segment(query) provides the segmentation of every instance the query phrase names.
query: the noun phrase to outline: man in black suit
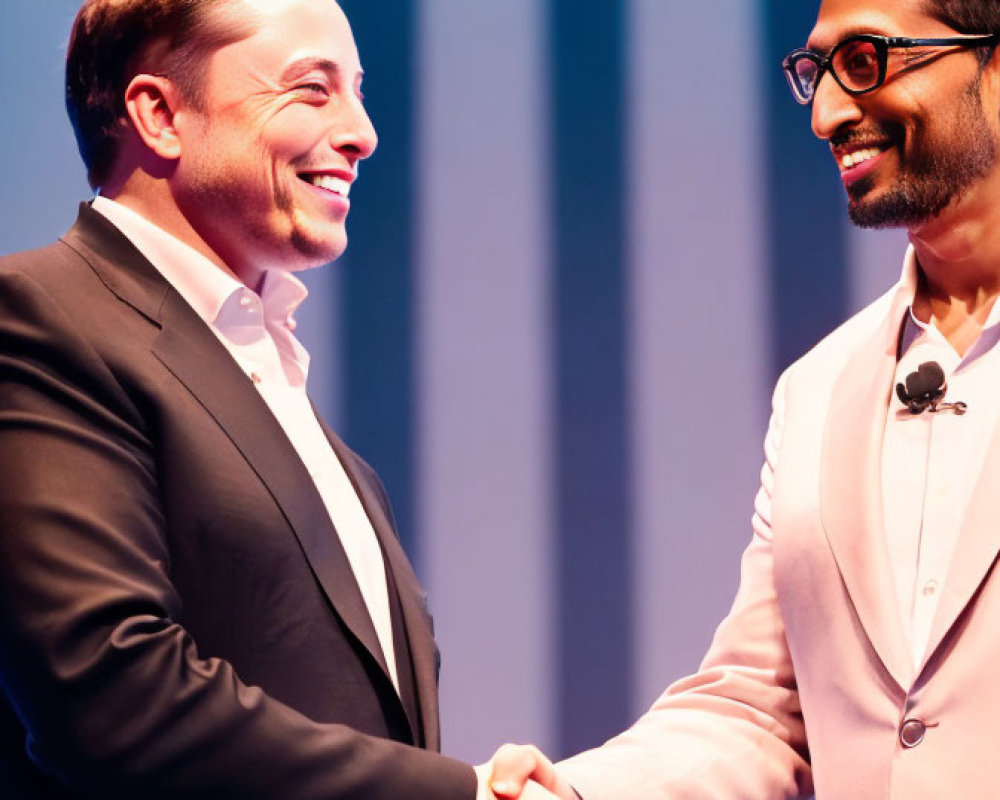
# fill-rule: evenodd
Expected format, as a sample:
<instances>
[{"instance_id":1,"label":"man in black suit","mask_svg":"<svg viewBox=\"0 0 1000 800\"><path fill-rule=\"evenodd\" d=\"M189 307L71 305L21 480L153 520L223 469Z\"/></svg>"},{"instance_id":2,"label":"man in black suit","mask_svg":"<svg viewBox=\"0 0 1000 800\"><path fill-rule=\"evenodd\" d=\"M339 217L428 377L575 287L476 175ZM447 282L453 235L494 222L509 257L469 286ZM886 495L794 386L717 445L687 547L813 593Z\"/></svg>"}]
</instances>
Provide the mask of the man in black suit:
<instances>
[{"instance_id":1,"label":"man in black suit","mask_svg":"<svg viewBox=\"0 0 1000 800\"><path fill-rule=\"evenodd\" d=\"M309 357L294 336L294 310L306 293L292 272L329 262L344 252L349 191L360 162L375 150L376 136L361 102L361 66L347 20L333 0L87 0L77 15L67 57L67 104L91 183L100 192L67 235L50 247L0 259L0 755L0 796L11 799L98 796L471 800L489 795L471 767L438 754L437 653L422 592L396 537L387 500L377 476L316 417L304 389Z\"/></svg>"}]
</instances>

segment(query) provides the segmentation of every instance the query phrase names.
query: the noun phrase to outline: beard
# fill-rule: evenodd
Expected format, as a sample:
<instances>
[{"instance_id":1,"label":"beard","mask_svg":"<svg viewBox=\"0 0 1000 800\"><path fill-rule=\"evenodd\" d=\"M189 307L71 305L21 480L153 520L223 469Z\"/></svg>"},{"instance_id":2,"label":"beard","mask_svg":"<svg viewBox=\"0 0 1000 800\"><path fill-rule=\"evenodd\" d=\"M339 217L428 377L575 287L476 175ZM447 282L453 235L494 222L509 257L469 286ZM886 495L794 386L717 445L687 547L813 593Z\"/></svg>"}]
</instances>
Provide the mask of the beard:
<instances>
[{"instance_id":1,"label":"beard","mask_svg":"<svg viewBox=\"0 0 1000 800\"><path fill-rule=\"evenodd\" d=\"M895 142L900 161L899 171L894 184L879 196L866 197L876 185L875 176L869 175L848 187L848 214L854 225L864 228L909 227L936 217L958 196L976 181L986 176L993 169L998 157L998 147L983 110L978 77L958 98L956 112L949 132L914 139L913 154L907 158L903 154L904 131L900 125L879 124L877 130L881 138Z\"/></svg>"}]
</instances>

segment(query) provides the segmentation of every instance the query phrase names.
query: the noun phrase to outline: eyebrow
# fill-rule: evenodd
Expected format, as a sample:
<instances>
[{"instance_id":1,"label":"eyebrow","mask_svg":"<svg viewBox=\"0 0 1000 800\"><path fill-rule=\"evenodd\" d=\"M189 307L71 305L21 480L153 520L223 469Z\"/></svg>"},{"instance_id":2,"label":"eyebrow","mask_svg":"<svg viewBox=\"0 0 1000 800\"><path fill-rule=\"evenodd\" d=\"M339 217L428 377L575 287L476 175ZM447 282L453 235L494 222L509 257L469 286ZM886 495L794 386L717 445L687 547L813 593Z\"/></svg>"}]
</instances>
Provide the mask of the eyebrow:
<instances>
[{"instance_id":1,"label":"eyebrow","mask_svg":"<svg viewBox=\"0 0 1000 800\"><path fill-rule=\"evenodd\" d=\"M840 32L838 38L830 46L824 47L816 46L808 41L805 48L825 58L836 45L854 36L865 34L883 36L887 36L892 35L870 25L858 25Z\"/></svg>"},{"instance_id":2,"label":"eyebrow","mask_svg":"<svg viewBox=\"0 0 1000 800\"><path fill-rule=\"evenodd\" d=\"M324 72L332 76L340 77L344 74L340 65L332 60L320 57L304 57L294 61L286 67L282 74L282 80L293 80L315 70ZM355 80L363 78L364 72L360 70Z\"/></svg>"}]
</instances>

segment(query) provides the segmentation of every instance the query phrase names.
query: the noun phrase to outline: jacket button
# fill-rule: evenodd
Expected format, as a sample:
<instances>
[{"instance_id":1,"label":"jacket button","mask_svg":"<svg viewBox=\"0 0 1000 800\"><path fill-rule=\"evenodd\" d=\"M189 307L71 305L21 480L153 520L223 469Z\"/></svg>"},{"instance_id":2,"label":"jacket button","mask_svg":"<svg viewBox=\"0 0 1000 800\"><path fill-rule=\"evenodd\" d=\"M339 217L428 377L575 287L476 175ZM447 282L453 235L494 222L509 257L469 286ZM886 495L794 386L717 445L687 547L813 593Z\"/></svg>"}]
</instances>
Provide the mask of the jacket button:
<instances>
[{"instance_id":1,"label":"jacket button","mask_svg":"<svg viewBox=\"0 0 1000 800\"><path fill-rule=\"evenodd\" d=\"M904 748L912 748L917 746L923 741L926 730L926 724L919 719L911 718L904 721L900 727L899 738L901 743Z\"/></svg>"}]
</instances>

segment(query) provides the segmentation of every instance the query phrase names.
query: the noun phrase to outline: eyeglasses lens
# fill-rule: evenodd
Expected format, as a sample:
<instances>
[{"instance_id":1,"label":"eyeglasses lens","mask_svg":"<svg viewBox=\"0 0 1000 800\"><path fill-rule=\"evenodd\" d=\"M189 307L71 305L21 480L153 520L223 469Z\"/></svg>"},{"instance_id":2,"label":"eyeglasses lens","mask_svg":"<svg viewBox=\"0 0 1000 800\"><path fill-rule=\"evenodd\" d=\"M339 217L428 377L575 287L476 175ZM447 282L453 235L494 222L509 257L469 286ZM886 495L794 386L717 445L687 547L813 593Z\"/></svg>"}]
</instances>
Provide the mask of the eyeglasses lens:
<instances>
[{"instance_id":1,"label":"eyeglasses lens","mask_svg":"<svg viewBox=\"0 0 1000 800\"><path fill-rule=\"evenodd\" d=\"M833 54L832 69L840 80L851 91L863 91L871 89L878 85L880 76L879 55L878 49L874 43L866 40L848 40Z\"/></svg>"},{"instance_id":2,"label":"eyeglasses lens","mask_svg":"<svg viewBox=\"0 0 1000 800\"><path fill-rule=\"evenodd\" d=\"M807 102L811 100L814 93L819 67L816 63L808 58L800 58L794 62L793 66L795 74L795 80L797 85L793 87L801 101Z\"/></svg>"}]
</instances>

